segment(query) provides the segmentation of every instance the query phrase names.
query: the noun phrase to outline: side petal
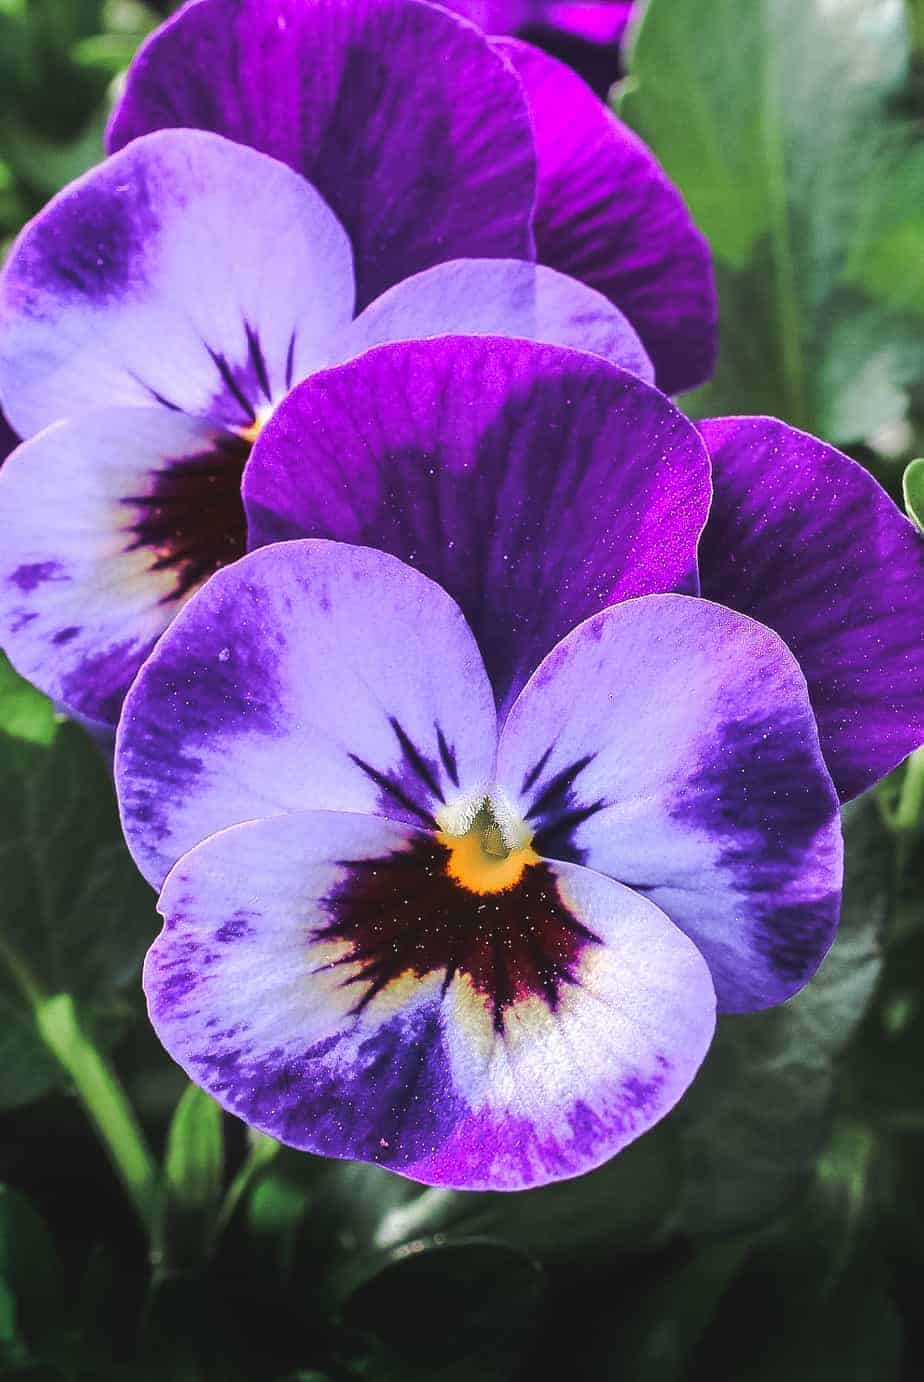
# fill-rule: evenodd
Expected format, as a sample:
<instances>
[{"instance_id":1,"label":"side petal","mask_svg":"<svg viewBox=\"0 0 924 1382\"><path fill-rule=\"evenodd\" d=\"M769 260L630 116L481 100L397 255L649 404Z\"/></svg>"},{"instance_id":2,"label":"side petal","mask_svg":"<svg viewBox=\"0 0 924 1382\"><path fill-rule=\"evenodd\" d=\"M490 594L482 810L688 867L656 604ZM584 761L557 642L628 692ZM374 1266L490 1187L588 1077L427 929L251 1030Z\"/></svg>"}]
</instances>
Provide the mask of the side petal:
<instances>
[{"instance_id":1,"label":"side petal","mask_svg":"<svg viewBox=\"0 0 924 1382\"><path fill-rule=\"evenodd\" d=\"M290 395L260 437L248 467L244 490L251 546L297 536L328 537L380 547L419 567L451 593L475 632L500 705L507 705L540 661L576 623L614 601L654 591L695 590L695 548L709 505L710 481L706 452L692 424L657 391L600 360L564 349L496 338L449 338L386 346L308 381Z\"/></svg>"},{"instance_id":2,"label":"side petal","mask_svg":"<svg viewBox=\"0 0 924 1382\"><path fill-rule=\"evenodd\" d=\"M320 1154L378 1163L419 1181L470 1189L519 1189L579 1174L609 1158L666 1114L692 1080L713 1035L714 998L707 968L693 946L651 903L601 876L570 865L536 866L533 880L498 896L490 910L446 876L432 835L368 816L313 812L253 822L219 833L186 855L168 878L159 904L166 923L145 964L145 985L152 1022L172 1057L228 1110L285 1143ZM499 1022L495 1002L500 971L506 994Z\"/></svg>"},{"instance_id":3,"label":"side petal","mask_svg":"<svg viewBox=\"0 0 924 1382\"><path fill-rule=\"evenodd\" d=\"M351 320L354 295L350 246L343 228L315 190L281 163L202 131L166 131L143 138L66 188L21 233L0 276L0 395L11 422L24 436L90 407L155 404L245 430L296 381L328 359L329 338Z\"/></svg>"},{"instance_id":4,"label":"side petal","mask_svg":"<svg viewBox=\"0 0 924 1382\"><path fill-rule=\"evenodd\" d=\"M708 420L700 427L712 455L715 496L699 554L704 595L754 617L779 633L795 654L807 679L825 758L842 800L849 800L883 777L924 740L924 539L865 469L832 447L773 418L747 417Z\"/></svg>"},{"instance_id":5,"label":"side petal","mask_svg":"<svg viewBox=\"0 0 924 1382\"><path fill-rule=\"evenodd\" d=\"M474 27L436 6L408 0L212 0L185 6L147 41L133 63L109 130L109 149L118 149L139 135L167 126L211 129L285 162L315 185L349 231L356 257L359 303L362 307L391 285L442 260L471 256L533 258L531 215L535 192L535 164L529 118L517 76Z\"/></svg>"},{"instance_id":6,"label":"side petal","mask_svg":"<svg viewBox=\"0 0 924 1382\"><path fill-rule=\"evenodd\" d=\"M532 119L538 162L538 188L534 227L538 260L589 284L610 298L635 326L655 367L658 386L668 393L690 389L710 378L717 350L717 307L710 251L679 193L645 145L608 111L597 95L570 68L519 40L497 39L494 44L512 61L524 85Z\"/></svg>"},{"instance_id":7,"label":"side petal","mask_svg":"<svg viewBox=\"0 0 924 1382\"><path fill-rule=\"evenodd\" d=\"M535 833L531 847L541 855L583 863L648 896L694 941L710 965L720 1010L752 1010L785 1000L808 981L831 944L839 914L842 856L838 801L821 756L816 728L801 671L781 639L760 624L706 601L668 594L612 607L579 626L546 658L514 706L500 736L498 779Z\"/></svg>"},{"instance_id":8,"label":"side petal","mask_svg":"<svg viewBox=\"0 0 924 1382\"><path fill-rule=\"evenodd\" d=\"M325 809L376 813L419 825L432 825L441 808L491 781L496 744L496 721L491 692L475 641L458 608L433 582L382 552L319 540L270 547L215 575L177 618L143 668L125 703L117 741L116 778L127 842L143 874L157 885L179 856L215 831L242 821L296 810Z\"/></svg>"},{"instance_id":9,"label":"side petal","mask_svg":"<svg viewBox=\"0 0 924 1382\"><path fill-rule=\"evenodd\" d=\"M126 689L154 643L186 599L213 571L244 554L244 522L239 483L248 448L239 438L182 415L153 407L98 411L53 425L17 449L0 473L0 644L18 670L71 713L114 727Z\"/></svg>"},{"instance_id":10,"label":"side petal","mask_svg":"<svg viewBox=\"0 0 924 1382\"><path fill-rule=\"evenodd\" d=\"M443 335L509 336L581 349L603 357L652 384L654 369L633 327L609 300L583 284L549 268L523 261L471 259L442 264L395 286L369 306L345 331L342 349L335 347L335 355L348 359L374 346L393 341L430 338Z\"/></svg>"}]
</instances>

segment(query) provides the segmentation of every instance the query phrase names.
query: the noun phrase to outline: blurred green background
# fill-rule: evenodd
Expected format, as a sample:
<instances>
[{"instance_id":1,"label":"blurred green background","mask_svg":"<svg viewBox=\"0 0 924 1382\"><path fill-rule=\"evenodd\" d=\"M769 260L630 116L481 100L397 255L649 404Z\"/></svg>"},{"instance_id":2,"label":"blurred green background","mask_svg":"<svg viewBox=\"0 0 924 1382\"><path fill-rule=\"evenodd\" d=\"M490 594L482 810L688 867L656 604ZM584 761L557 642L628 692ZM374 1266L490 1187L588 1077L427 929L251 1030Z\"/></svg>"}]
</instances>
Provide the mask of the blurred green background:
<instances>
[{"instance_id":1,"label":"blurred green background","mask_svg":"<svg viewBox=\"0 0 924 1382\"><path fill-rule=\"evenodd\" d=\"M321 1161L252 1137L183 1080L145 1023L137 975L157 923L152 900L121 844L107 769L90 741L2 665L0 690L0 1377L36 1382L349 1382L520 1382L535 1378L677 1382L717 1376L743 1382L883 1382L924 1376L924 764L916 760L846 812L848 877L841 935L814 984L774 1013L724 1019L703 1073L674 1115L609 1165L579 1181L511 1197L426 1190L375 1168ZM721 294L722 354L714 382L685 403L694 413L769 412L822 435L866 463L901 503L903 470L924 445L924 0L652 0L631 44L614 104L655 148L713 243ZM61 186L101 156L101 131L121 71L161 13L137 0L0 0L0 245ZM92 1118L125 1119L132 1154L110 1167Z\"/></svg>"}]
</instances>

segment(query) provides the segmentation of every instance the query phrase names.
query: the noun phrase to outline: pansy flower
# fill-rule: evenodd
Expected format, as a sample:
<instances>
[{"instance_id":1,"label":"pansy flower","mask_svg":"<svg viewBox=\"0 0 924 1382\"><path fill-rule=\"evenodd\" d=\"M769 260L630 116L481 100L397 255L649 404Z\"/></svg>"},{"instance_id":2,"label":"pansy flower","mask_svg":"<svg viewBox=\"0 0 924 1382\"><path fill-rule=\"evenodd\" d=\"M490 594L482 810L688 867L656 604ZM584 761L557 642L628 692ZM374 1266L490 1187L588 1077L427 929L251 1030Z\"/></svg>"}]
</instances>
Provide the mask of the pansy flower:
<instances>
[{"instance_id":1,"label":"pansy flower","mask_svg":"<svg viewBox=\"0 0 924 1382\"><path fill-rule=\"evenodd\" d=\"M637 333L610 299L626 295L661 361L704 358L694 339L712 341L708 317L693 302L710 296L708 259L679 199L640 144L624 131L605 135L612 186L587 220L587 243L572 243L586 284L534 261L536 152L555 132L531 120L514 65L469 24L418 0L372 4L327 0L312 5L201 0L170 22L140 55L112 129L114 147L140 136L62 194L21 234L0 279L0 400L25 444L0 482L0 522L11 535L0 564L0 639L17 668L71 712L111 727L136 669L182 603L208 575L246 550L239 482L255 435L293 382L383 341L453 332L506 334L581 346L651 379L653 367ZM558 242L567 240L570 203L556 193L545 199ZM213 127L138 134L143 127L179 122ZM566 175L552 152L540 166L540 180ZM609 120L590 92L594 119ZM168 99L159 89L168 63Z\"/></svg>"},{"instance_id":2,"label":"pansy flower","mask_svg":"<svg viewBox=\"0 0 924 1382\"><path fill-rule=\"evenodd\" d=\"M477 23L489 34L514 36L527 40L572 66L595 90L604 95L621 74L620 49L635 8L634 0L449 0L447 7Z\"/></svg>"},{"instance_id":3,"label":"pansy flower","mask_svg":"<svg viewBox=\"0 0 924 1382\"><path fill-rule=\"evenodd\" d=\"M375 1162L427 1183L474 1189L520 1189L584 1172L610 1157L668 1112L691 1081L711 1041L716 1007L748 1009L784 999L810 976L830 942L838 912L841 858L838 800L824 766L803 677L782 639L748 618L687 595L648 596L616 604L578 626L553 648L500 717L486 660L455 600L423 574L378 550L313 539L270 546L217 575L181 612L130 690L119 735L117 774L129 838L154 877L180 834L207 836L173 868L159 899L166 926L145 961L145 986L154 1027L171 1055L228 1110L282 1141L314 1152Z\"/></svg>"}]
</instances>

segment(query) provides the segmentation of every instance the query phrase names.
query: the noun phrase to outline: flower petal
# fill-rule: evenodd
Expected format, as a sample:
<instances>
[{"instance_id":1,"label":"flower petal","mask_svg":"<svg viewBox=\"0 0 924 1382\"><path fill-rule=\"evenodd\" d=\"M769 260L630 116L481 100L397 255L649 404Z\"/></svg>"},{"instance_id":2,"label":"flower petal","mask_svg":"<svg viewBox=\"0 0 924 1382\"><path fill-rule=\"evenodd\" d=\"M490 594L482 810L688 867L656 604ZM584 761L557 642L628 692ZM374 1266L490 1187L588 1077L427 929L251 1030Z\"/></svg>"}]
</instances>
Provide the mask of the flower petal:
<instances>
[{"instance_id":1,"label":"flower petal","mask_svg":"<svg viewBox=\"0 0 924 1382\"><path fill-rule=\"evenodd\" d=\"M538 260L585 282L610 298L630 319L654 364L658 385L669 394L704 383L714 367L717 344L717 308L709 248L677 191L646 146L608 111L597 95L567 66L519 40L498 39L494 44L512 61L523 81L532 117L538 162L538 191L534 226Z\"/></svg>"},{"instance_id":2,"label":"flower petal","mask_svg":"<svg viewBox=\"0 0 924 1382\"><path fill-rule=\"evenodd\" d=\"M830 446L775 419L755 417L714 419L700 425L714 462L715 498L699 555L704 595L758 619L779 633L794 652L807 679L825 758L843 801L863 792L924 741L924 539L863 468Z\"/></svg>"},{"instance_id":3,"label":"flower petal","mask_svg":"<svg viewBox=\"0 0 924 1382\"><path fill-rule=\"evenodd\" d=\"M599 355L650 383L654 377L653 367L632 325L605 297L573 279L548 268L523 261L475 259L442 264L393 287L371 305L348 327L337 355L348 359L371 347L390 341L419 339L445 335L509 336L572 347Z\"/></svg>"},{"instance_id":4,"label":"flower petal","mask_svg":"<svg viewBox=\"0 0 924 1382\"><path fill-rule=\"evenodd\" d=\"M241 821L295 810L326 809L377 813L415 824L432 824L440 807L491 780L496 744L496 720L490 689L474 639L454 601L429 580L384 553L320 540L270 547L217 574L179 616L146 663L126 700L117 743L116 777L126 838L142 873L157 884L180 856L211 833Z\"/></svg>"},{"instance_id":5,"label":"flower petal","mask_svg":"<svg viewBox=\"0 0 924 1382\"><path fill-rule=\"evenodd\" d=\"M695 589L695 547L709 504L710 480L705 449L691 424L660 393L596 358L552 347L495 338L450 339L384 346L345 366L314 377L292 393L266 428L251 457L244 488L251 546L296 536L329 537L381 547L425 571L458 601L477 637L500 705L507 705L546 653L579 621L616 600L654 591Z\"/></svg>"},{"instance_id":6,"label":"flower petal","mask_svg":"<svg viewBox=\"0 0 924 1382\"><path fill-rule=\"evenodd\" d=\"M116 722L124 693L152 645L190 593L218 567L244 554L244 525L239 481L249 447L242 440L184 415L157 408L123 408L97 412L55 424L19 447L0 472L0 642L18 670L71 712L111 726Z\"/></svg>"},{"instance_id":7,"label":"flower petal","mask_svg":"<svg viewBox=\"0 0 924 1382\"><path fill-rule=\"evenodd\" d=\"M760 624L705 601L667 594L630 602L605 611L576 628L544 661L514 706L500 737L498 779L535 833L531 847L542 856L572 860L604 873L651 898L695 943L708 961L721 1010L751 1010L783 1001L809 980L831 943L838 918L841 878L841 839L837 798L823 763L803 677L783 641Z\"/></svg>"},{"instance_id":8,"label":"flower petal","mask_svg":"<svg viewBox=\"0 0 924 1382\"><path fill-rule=\"evenodd\" d=\"M334 215L312 188L280 163L202 131L166 131L138 141L64 190L21 234L0 277L0 395L13 425L24 435L90 407L156 404L245 429L295 381L328 359L329 339L352 318L353 292L350 244Z\"/></svg>"},{"instance_id":9,"label":"flower petal","mask_svg":"<svg viewBox=\"0 0 924 1382\"><path fill-rule=\"evenodd\" d=\"M211 129L278 158L313 182L344 224L355 248L360 307L393 284L442 260L470 256L533 258L530 221L535 189L535 164L528 114L516 75L475 28L438 7L409 0L228 0L203 0L185 7L148 40L133 63L109 130L109 148L116 149L143 133L169 125Z\"/></svg>"},{"instance_id":10,"label":"flower petal","mask_svg":"<svg viewBox=\"0 0 924 1382\"><path fill-rule=\"evenodd\" d=\"M169 1051L225 1108L285 1143L318 1153L378 1163L424 1182L476 1189L517 1189L577 1174L607 1159L666 1114L690 1082L713 1036L714 998L707 968L691 943L650 903L612 881L571 865L535 866L520 887L496 895L489 909L446 876L440 843L426 833L370 816L311 811L245 824L215 835L183 858L167 880L159 906L167 922L144 967L152 1023Z\"/></svg>"},{"instance_id":11,"label":"flower petal","mask_svg":"<svg viewBox=\"0 0 924 1382\"><path fill-rule=\"evenodd\" d=\"M0 413L0 465L13 450L19 445L20 439L13 431L1 410Z\"/></svg>"}]
</instances>

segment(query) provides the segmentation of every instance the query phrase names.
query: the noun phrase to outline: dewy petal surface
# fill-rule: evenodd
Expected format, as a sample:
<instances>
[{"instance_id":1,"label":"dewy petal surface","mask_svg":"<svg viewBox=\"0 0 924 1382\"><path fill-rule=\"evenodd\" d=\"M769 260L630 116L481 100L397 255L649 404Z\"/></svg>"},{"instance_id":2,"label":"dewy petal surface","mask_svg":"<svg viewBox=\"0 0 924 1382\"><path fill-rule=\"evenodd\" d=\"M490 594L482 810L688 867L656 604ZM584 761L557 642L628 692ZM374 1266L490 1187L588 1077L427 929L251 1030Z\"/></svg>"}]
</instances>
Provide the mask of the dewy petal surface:
<instances>
[{"instance_id":1,"label":"dewy petal surface","mask_svg":"<svg viewBox=\"0 0 924 1382\"><path fill-rule=\"evenodd\" d=\"M470 256L533 258L531 214L535 191L535 162L528 113L517 77L476 28L438 7L412 0L201 0L186 6L148 40L133 63L108 133L111 150L146 132L170 125L211 129L287 163L316 186L348 230L355 252L360 307L393 284L442 260Z\"/></svg>"},{"instance_id":2,"label":"dewy petal surface","mask_svg":"<svg viewBox=\"0 0 924 1382\"><path fill-rule=\"evenodd\" d=\"M599 355L651 384L655 372L634 328L608 299L576 280L546 267L521 260L456 260L423 272L394 287L373 303L345 330L342 346L334 347L338 357L349 358L382 343L447 335L509 336L580 349Z\"/></svg>"},{"instance_id":3,"label":"dewy petal surface","mask_svg":"<svg viewBox=\"0 0 924 1382\"><path fill-rule=\"evenodd\" d=\"M492 779L497 724L490 688L474 639L454 601L433 582L382 552L320 540L269 547L218 573L180 613L145 664L126 700L117 743L116 775L126 839L143 874L158 885L178 857L215 831L245 820L293 810L322 809L374 812L414 824L430 825L441 806Z\"/></svg>"},{"instance_id":4,"label":"dewy petal surface","mask_svg":"<svg viewBox=\"0 0 924 1382\"><path fill-rule=\"evenodd\" d=\"M617 600L653 592L696 589L695 550L711 496L708 457L692 424L655 389L587 354L501 338L451 338L382 347L345 366L317 375L295 390L272 418L253 451L244 486L251 546L297 536L326 537L383 548L427 573L458 601L478 640L500 707L508 704L544 656L578 622Z\"/></svg>"},{"instance_id":5,"label":"dewy petal surface","mask_svg":"<svg viewBox=\"0 0 924 1382\"><path fill-rule=\"evenodd\" d=\"M700 426L713 457L715 496L699 555L704 595L751 615L777 631L793 650L805 674L818 723L822 750L843 801L869 787L924 741L924 540L865 469L832 447L773 418L743 417L709 420Z\"/></svg>"},{"instance_id":6,"label":"dewy petal surface","mask_svg":"<svg viewBox=\"0 0 924 1382\"><path fill-rule=\"evenodd\" d=\"M538 158L538 189L534 227L538 260L585 282L609 297L630 319L654 364L658 386L670 394L704 383L714 367L717 344L717 308L710 253L681 196L642 141L612 115L597 96L569 67L519 40L498 39L494 44L512 61L524 85L530 109Z\"/></svg>"},{"instance_id":7,"label":"dewy petal surface","mask_svg":"<svg viewBox=\"0 0 924 1382\"><path fill-rule=\"evenodd\" d=\"M67 188L20 234L0 278L0 396L14 426L24 435L91 407L156 404L245 430L298 379L328 359L329 339L351 319L354 298L350 248L345 232L315 190L284 165L208 132L167 130L140 140Z\"/></svg>"},{"instance_id":8,"label":"dewy petal surface","mask_svg":"<svg viewBox=\"0 0 924 1382\"><path fill-rule=\"evenodd\" d=\"M113 727L124 693L145 656L185 599L217 568L243 555L245 534L239 482L249 447L239 438L192 418L157 407L99 410L52 426L19 447L0 472L0 644L18 670L70 711Z\"/></svg>"},{"instance_id":9,"label":"dewy petal surface","mask_svg":"<svg viewBox=\"0 0 924 1382\"><path fill-rule=\"evenodd\" d=\"M694 947L651 903L610 880L572 865L534 865L516 888L484 900L445 876L445 848L428 833L369 815L310 812L244 824L214 836L182 859L168 879L159 905L167 922L146 963L145 984L153 1026L175 1059L226 1108L285 1143L323 1154L374 1162L428 1183L475 1189L519 1189L587 1171L609 1157L666 1113L689 1084L711 1040L715 1006L708 970Z\"/></svg>"},{"instance_id":10,"label":"dewy petal surface","mask_svg":"<svg viewBox=\"0 0 924 1382\"><path fill-rule=\"evenodd\" d=\"M545 857L568 859L608 875L650 898L693 940L710 965L720 1010L752 1010L783 1001L809 980L831 943L839 917L842 848L837 797L824 765L802 673L783 641L762 625L709 602L681 596L654 596L610 608L576 628L546 659L515 704L501 734L497 779L535 834L531 847Z\"/></svg>"}]
</instances>

